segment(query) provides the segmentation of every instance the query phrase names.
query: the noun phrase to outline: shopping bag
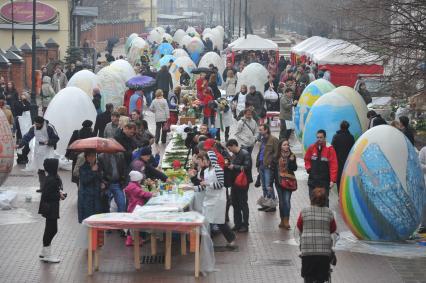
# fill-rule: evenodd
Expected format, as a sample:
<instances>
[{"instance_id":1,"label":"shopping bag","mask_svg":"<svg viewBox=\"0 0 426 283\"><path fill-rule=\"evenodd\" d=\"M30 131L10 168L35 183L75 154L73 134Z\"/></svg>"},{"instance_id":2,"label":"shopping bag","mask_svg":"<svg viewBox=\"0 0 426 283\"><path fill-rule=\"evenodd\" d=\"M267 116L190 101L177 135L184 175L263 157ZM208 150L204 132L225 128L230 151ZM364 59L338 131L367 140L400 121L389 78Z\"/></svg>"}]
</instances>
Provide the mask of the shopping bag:
<instances>
[{"instance_id":1,"label":"shopping bag","mask_svg":"<svg viewBox=\"0 0 426 283\"><path fill-rule=\"evenodd\" d=\"M234 183L235 186L242 189L247 189L248 187L248 180L247 176L243 170L238 174L238 175L235 180Z\"/></svg>"},{"instance_id":2,"label":"shopping bag","mask_svg":"<svg viewBox=\"0 0 426 283\"><path fill-rule=\"evenodd\" d=\"M21 116L18 116L18 121L22 135L24 135L28 132L32 125L30 111L24 111Z\"/></svg>"}]
</instances>

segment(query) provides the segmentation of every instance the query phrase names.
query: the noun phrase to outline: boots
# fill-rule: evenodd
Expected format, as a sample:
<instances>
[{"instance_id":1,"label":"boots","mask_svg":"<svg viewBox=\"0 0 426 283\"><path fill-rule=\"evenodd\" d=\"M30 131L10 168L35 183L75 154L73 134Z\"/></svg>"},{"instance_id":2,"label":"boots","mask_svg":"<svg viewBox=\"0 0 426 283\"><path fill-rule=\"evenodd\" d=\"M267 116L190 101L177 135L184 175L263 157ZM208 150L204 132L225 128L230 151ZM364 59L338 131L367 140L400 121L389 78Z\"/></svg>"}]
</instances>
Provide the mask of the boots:
<instances>
[{"instance_id":1,"label":"boots","mask_svg":"<svg viewBox=\"0 0 426 283\"><path fill-rule=\"evenodd\" d=\"M129 246L133 246L133 240L131 235L128 235L125 242L125 245L129 247Z\"/></svg>"},{"instance_id":2,"label":"boots","mask_svg":"<svg viewBox=\"0 0 426 283\"><path fill-rule=\"evenodd\" d=\"M48 263L59 263L60 261L61 260L51 254L51 246L47 246L49 247L44 247L44 251L43 258L41 258L42 261Z\"/></svg>"}]
</instances>

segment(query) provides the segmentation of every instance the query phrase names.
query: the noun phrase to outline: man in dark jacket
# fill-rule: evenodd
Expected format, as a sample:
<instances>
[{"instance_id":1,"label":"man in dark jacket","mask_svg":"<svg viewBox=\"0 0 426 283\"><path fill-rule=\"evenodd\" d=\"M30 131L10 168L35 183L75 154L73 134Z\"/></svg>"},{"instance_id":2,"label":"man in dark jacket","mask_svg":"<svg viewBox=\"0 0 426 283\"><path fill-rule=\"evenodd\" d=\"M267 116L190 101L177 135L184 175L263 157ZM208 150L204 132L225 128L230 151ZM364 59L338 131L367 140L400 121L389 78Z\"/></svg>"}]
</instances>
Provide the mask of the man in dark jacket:
<instances>
[{"instance_id":1,"label":"man in dark jacket","mask_svg":"<svg viewBox=\"0 0 426 283\"><path fill-rule=\"evenodd\" d=\"M169 90L172 89L173 89L173 81L171 75L168 70L167 66L163 65L160 70L157 74L156 79L156 83L157 89L161 89L163 91L163 95L166 99L168 96Z\"/></svg>"},{"instance_id":2,"label":"man in dark jacket","mask_svg":"<svg viewBox=\"0 0 426 283\"><path fill-rule=\"evenodd\" d=\"M183 86L189 86L190 82L190 78L189 74L185 71L183 67L179 67L178 72L179 70L180 76L180 85Z\"/></svg>"},{"instance_id":3,"label":"man in dark jacket","mask_svg":"<svg viewBox=\"0 0 426 283\"><path fill-rule=\"evenodd\" d=\"M123 190L126 185L126 177L128 174L128 166L125 161L123 153L119 152L113 154L103 153L99 155L98 159L100 166L102 169L103 182L106 186L107 190L106 192L108 196L108 207L107 211L109 211L109 203L113 198L117 206L117 212L126 212L126 203L125 196Z\"/></svg>"},{"instance_id":4,"label":"man in dark jacket","mask_svg":"<svg viewBox=\"0 0 426 283\"><path fill-rule=\"evenodd\" d=\"M328 198L329 191L334 185L337 179L338 165L337 160L336 153L333 146L326 146L326 134L325 130L317 130L317 142L311 145L306 152L304 159L305 161L305 169L309 175L308 179L309 195L311 198L312 192L315 188L324 188L326 192L327 198L327 208L329 204Z\"/></svg>"},{"instance_id":5,"label":"man in dark jacket","mask_svg":"<svg viewBox=\"0 0 426 283\"><path fill-rule=\"evenodd\" d=\"M409 140L412 143L413 147L415 142L414 135L414 131L409 125L409 118L406 116L400 116L399 119L401 126L401 130L404 134Z\"/></svg>"},{"instance_id":6,"label":"man in dark jacket","mask_svg":"<svg viewBox=\"0 0 426 283\"><path fill-rule=\"evenodd\" d=\"M53 157L56 146L59 140L59 137L54 127L46 120L42 116L37 116L34 120L34 125L30 129L23 137L18 146L19 149L25 146L28 150L22 155L27 155L29 152L29 142L35 137L34 160L35 166L38 171L40 189L36 191L40 193L44 186L46 176L43 165L43 161L48 158Z\"/></svg>"},{"instance_id":7,"label":"man in dark jacket","mask_svg":"<svg viewBox=\"0 0 426 283\"><path fill-rule=\"evenodd\" d=\"M334 148L336 153L338 164L337 182L338 192L339 192L341 177L343 169L349 153L351 149L355 142L353 135L349 131L350 124L345 120L340 123L340 128L333 137L332 141L332 145Z\"/></svg>"},{"instance_id":8,"label":"man in dark jacket","mask_svg":"<svg viewBox=\"0 0 426 283\"><path fill-rule=\"evenodd\" d=\"M124 156L126 163L126 164L130 164L133 150L136 149L136 142L134 138L134 137L136 133L136 124L132 122L128 122L121 131L118 131L118 132L114 138L117 142L121 144L125 149Z\"/></svg>"},{"instance_id":9,"label":"man in dark jacket","mask_svg":"<svg viewBox=\"0 0 426 283\"><path fill-rule=\"evenodd\" d=\"M256 116L260 118L264 118L266 116L265 101L261 93L257 91L256 92L256 87L253 85L249 87L249 92L246 97L246 108L252 106L254 107L254 111Z\"/></svg>"},{"instance_id":10,"label":"man in dark jacket","mask_svg":"<svg viewBox=\"0 0 426 283\"><path fill-rule=\"evenodd\" d=\"M111 122L111 116L114 107L112 103L109 103L105 105L106 109L102 114L97 115L95 124L94 128L94 132L95 136L104 137L104 131L107 124Z\"/></svg>"},{"instance_id":11,"label":"man in dark jacket","mask_svg":"<svg viewBox=\"0 0 426 283\"><path fill-rule=\"evenodd\" d=\"M367 112L367 117L369 120L369 125L368 129L369 129L375 126L382 125L382 124L386 125L388 123L381 117L382 116L378 114L373 110L371 110Z\"/></svg>"},{"instance_id":12,"label":"man in dark jacket","mask_svg":"<svg viewBox=\"0 0 426 283\"><path fill-rule=\"evenodd\" d=\"M234 209L234 226L233 230L244 233L244 232L248 232L249 218L248 196L248 192L249 184L253 181L251 172L252 170L252 162L250 154L245 150L240 148L237 141L234 139L230 139L226 145L229 151L233 153L233 156L231 162L232 163L228 165L228 169L232 172L233 181L243 170L246 175L248 180L248 184L244 187L237 187L234 182L231 187L231 197L232 205Z\"/></svg>"}]
</instances>

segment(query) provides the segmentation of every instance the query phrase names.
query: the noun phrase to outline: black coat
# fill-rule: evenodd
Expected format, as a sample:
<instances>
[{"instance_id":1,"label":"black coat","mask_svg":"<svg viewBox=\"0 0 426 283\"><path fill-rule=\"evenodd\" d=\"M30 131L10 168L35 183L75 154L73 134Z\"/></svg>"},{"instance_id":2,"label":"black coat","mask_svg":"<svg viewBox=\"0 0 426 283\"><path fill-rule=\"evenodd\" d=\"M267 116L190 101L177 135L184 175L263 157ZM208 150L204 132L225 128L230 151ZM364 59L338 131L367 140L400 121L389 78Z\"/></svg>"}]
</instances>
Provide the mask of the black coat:
<instances>
[{"instance_id":1,"label":"black coat","mask_svg":"<svg viewBox=\"0 0 426 283\"><path fill-rule=\"evenodd\" d=\"M252 173L252 161L250 153L244 149L240 149L240 151L236 154L234 156L231 162L234 168L230 171L232 171L232 176L234 180L238 176L242 169L246 173L249 183L253 182Z\"/></svg>"},{"instance_id":2,"label":"black coat","mask_svg":"<svg viewBox=\"0 0 426 283\"><path fill-rule=\"evenodd\" d=\"M95 136L104 137L104 131L106 126L110 121L111 123L111 112L107 111L106 111L102 113L98 115L97 115L95 124L94 129L94 134Z\"/></svg>"},{"instance_id":3,"label":"black coat","mask_svg":"<svg viewBox=\"0 0 426 283\"><path fill-rule=\"evenodd\" d=\"M133 150L135 150L137 146L136 143L136 141L132 138L127 137L121 129L115 136L114 139L124 147L126 151L124 152L124 156L126 163L126 164L130 164L130 163L132 159L132 154Z\"/></svg>"},{"instance_id":4,"label":"black coat","mask_svg":"<svg viewBox=\"0 0 426 283\"><path fill-rule=\"evenodd\" d=\"M340 182L343 169L348 156L351 149L355 142L355 140L352 134L347 130L341 130L337 131L332 140L332 145L335 150L337 158L338 163L338 167L337 184L340 185Z\"/></svg>"},{"instance_id":5,"label":"black coat","mask_svg":"<svg viewBox=\"0 0 426 283\"><path fill-rule=\"evenodd\" d=\"M413 147L415 142L414 135L414 130L412 128L408 127L409 128L404 128L402 131L404 134L409 140L412 143Z\"/></svg>"},{"instance_id":6,"label":"black coat","mask_svg":"<svg viewBox=\"0 0 426 283\"><path fill-rule=\"evenodd\" d=\"M19 100L15 102L14 108L16 117L18 116L22 116L23 112L31 110L30 109L30 102L29 102L26 100Z\"/></svg>"},{"instance_id":7,"label":"black coat","mask_svg":"<svg viewBox=\"0 0 426 283\"><path fill-rule=\"evenodd\" d=\"M157 74L156 81L157 89L161 89L164 91L162 92L168 93L170 89L173 89L173 83L171 75L168 71L159 71Z\"/></svg>"},{"instance_id":8,"label":"black coat","mask_svg":"<svg viewBox=\"0 0 426 283\"><path fill-rule=\"evenodd\" d=\"M61 179L57 173L59 163L58 159L46 159L44 162L44 168L48 174L45 181L45 184L42 190L41 198L38 213L44 217L50 219L59 219L59 212L60 192L63 188Z\"/></svg>"},{"instance_id":9,"label":"black coat","mask_svg":"<svg viewBox=\"0 0 426 283\"><path fill-rule=\"evenodd\" d=\"M216 82L212 82L214 83L209 83L208 86L212 89L212 93L214 97L215 100L219 99L220 97L221 99L221 93Z\"/></svg>"}]
</instances>

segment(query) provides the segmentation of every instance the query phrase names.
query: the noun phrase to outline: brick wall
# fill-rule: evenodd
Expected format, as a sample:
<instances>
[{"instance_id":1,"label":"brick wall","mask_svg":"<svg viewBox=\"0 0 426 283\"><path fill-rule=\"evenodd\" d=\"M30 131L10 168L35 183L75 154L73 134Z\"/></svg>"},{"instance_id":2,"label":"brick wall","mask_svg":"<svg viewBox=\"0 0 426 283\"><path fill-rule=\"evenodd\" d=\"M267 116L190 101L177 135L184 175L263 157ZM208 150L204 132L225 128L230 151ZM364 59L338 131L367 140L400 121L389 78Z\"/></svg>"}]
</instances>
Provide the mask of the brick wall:
<instances>
[{"instance_id":1,"label":"brick wall","mask_svg":"<svg viewBox=\"0 0 426 283\"><path fill-rule=\"evenodd\" d=\"M25 72L24 65L24 61L22 60L21 62L17 61L11 62L10 75L10 80L14 81L15 82L15 86L19 94L23 93L22 92L25 88L25 75L24 70Z\"/></svg>"}]
</instances>

